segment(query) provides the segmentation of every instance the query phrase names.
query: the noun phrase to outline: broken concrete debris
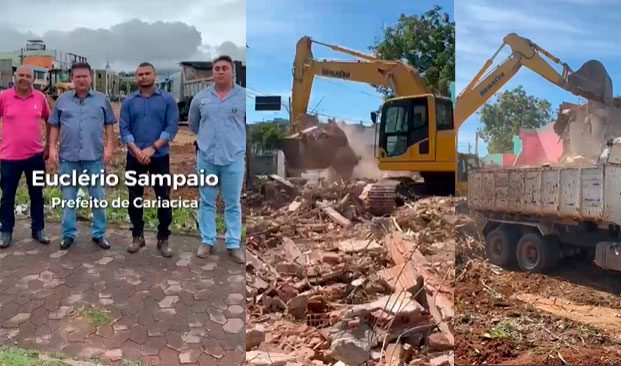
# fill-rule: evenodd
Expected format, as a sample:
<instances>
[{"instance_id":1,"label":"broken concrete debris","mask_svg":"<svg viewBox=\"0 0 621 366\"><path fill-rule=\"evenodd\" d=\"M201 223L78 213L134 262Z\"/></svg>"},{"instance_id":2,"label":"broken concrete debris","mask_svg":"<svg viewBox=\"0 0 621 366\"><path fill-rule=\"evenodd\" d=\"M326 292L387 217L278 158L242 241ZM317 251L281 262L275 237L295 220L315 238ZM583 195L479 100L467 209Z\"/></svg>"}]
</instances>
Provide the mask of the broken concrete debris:
<instances>
[{"instance_id":1,"label":"broken concrete debris","mask_svg":"<svg viewBox=\"0 0 621 366\"><path fill-rule=\"evenodd\" d=\"M454 281L455 215L453 198L427 198L402 206L389 217L375 217L367 211L364 192L368 192L369 181L338 182L319 186L271 176L258 194L248 198L246 224L248 228L247 249L247 363L253 365L395 365L452 364L454 343L451 326Z\"/></svg>"}]
</instances>

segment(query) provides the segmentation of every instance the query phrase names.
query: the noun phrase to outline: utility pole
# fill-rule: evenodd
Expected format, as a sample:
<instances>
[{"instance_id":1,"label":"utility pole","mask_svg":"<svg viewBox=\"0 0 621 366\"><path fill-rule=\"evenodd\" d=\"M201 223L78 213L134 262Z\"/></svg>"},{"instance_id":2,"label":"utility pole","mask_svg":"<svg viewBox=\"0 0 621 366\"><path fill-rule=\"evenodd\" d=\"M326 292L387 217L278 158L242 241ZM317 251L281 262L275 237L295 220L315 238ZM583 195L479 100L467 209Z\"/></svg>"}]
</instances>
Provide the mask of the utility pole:
<instances>
[{"instance_id":1,"label":"utility pole","mask_svg":"<svg viewBox=\"0 0 621 366\"><path fill-rule=\"evenodd\" d=\"M478 131L476 131L475 134L475 155L478 156Z\"/></svg>"}]
</instances>

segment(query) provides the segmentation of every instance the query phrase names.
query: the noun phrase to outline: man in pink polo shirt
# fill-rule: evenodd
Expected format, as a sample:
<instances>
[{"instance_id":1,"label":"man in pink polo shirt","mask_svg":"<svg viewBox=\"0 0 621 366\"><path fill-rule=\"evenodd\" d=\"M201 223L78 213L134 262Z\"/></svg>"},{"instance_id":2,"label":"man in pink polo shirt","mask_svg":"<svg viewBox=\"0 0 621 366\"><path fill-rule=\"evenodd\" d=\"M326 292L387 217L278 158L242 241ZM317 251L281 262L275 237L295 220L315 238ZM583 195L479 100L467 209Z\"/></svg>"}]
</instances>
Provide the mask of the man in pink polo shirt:
<instances>
[{"instance_id":1,"label":"man in pink polo shirt","mask_svg":"<svg viewBox=\"0 0 621 366\"><path fill-rule=\"evenodd\" d=\"M2 196L0 202L0 217L1 229L0 248L8 248L12 241L12 234L15 221L14 211L15 207L15 197L21 176L25 174L31 202L30 206L32 238L43 244L47 244L51 241L45 236L44 227L44 211L43 188L33 186L33 171L45 171L44 148L41 130L42 126L49 117L50 111L45 95L41 92L32 88L34 73L32 68L28 65L22 65L17 68L15 75L16 85L12 88L7 90L0 94L0 117L2 125L2 130L0 146L0 187L2 191Z\"/></svg>"}]
</instances>

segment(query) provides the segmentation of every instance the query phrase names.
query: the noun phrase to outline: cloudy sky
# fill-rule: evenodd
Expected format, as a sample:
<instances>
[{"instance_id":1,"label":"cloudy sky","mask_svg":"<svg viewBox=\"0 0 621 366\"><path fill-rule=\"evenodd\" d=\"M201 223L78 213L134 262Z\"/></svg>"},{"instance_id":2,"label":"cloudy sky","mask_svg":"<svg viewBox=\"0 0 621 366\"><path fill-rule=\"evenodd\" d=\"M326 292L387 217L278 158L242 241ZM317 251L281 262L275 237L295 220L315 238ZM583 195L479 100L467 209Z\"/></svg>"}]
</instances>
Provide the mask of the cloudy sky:
<instances>
[{"instance_id":1,"label":"cloudy sky","mask_svg":"<svg viewBox=\"0 0 621 366\"><path fill-rule=\"evenodd\" d=\"M584 62L595 58L604 64L613 82L613 95L621 95L621 81L617 75L621 74L621 49L618 45L618 36L621 31L619 16L621 9L621 0L525 0L506 2L487 0L460 0L455 2L456 40L456 89L459 94L472 79L488 58L490 58L501 44L505 35L512 32L529 39L566 63L576 72ZM499 91L510 90L521 84L528 94L547 99L551 103L553 118L562 101L581 103L579 98L549 82L528 68L523 68ZM465 151L474 146L475 132L479 126L478 115L474 114L460 129L459 150ZM506 46L504 50L494 61L494 65L490 70L508 57L510 48ZM481 156L487 155L486 144L479 142ZM546 59L558 72L562 68Z\"/></svg>"},{"instance_id":2,"label":"cloudy sky","mask_svg":"<svg viewBox=\"0 0 621 366\"><path fill-rule=\"evenodd\" d=\"M76 1L72 0L23 0L14 2L2 1L2 22L0 26L0 51L13 51L24 47L27 39L42 39L50 48L85 56L94 67L104 67L108 58L114 71L131 71L142 61L153 62L157 68L175 68L181 60L209 60L217 54L226 53L237 59L245 60L246 29L245 20L245 0L208 0L185 2L165 0L136 0L132 1L114 0L99 1L91 0Z\"/></svg>"}]
</instances>

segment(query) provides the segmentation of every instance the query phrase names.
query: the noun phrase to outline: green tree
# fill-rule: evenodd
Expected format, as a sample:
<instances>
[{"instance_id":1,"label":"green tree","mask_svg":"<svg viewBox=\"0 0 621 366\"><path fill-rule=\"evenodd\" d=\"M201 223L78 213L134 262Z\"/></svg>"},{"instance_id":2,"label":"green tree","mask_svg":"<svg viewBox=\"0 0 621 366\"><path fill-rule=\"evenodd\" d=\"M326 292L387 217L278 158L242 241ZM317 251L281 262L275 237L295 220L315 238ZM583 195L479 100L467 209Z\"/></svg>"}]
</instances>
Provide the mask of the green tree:
<instances>
[{"instance_id":1,"label":"green tree","mask_svg":"<svg viewBox=\"0 0 621 366\"><path fill-rule=\"evenodd\" d=\"M547 100L538 98L527 94L521 85L516 88L499 94L495 103L486 103L482 108L480 114L480 120L483 126L479 132L482 139L488 143L488 149L489 153L511 153L513 150L513 136L519 133L520 128L538 128L550 122L551 114L551 104Z\"/></svg>"},{"instance_id":2,"label":"green tree","mask_svg":"<svg viewBox=\"0 0 621 366\"><path fill-rule=\"evenodd\" d=\"M377 40L370 48L380 58L391 60L399 60L404 59L421 74L434 93L444 96L450 96L450 83L455 80L455 22L449 20L449 15L437 5L422 15L401 15L396 25L389 26L385 29L381 40ZM377 90L387 96L392 96L392 91L381 87Z\"/></svg>"},{"instance_id":3,"label":"green tree","mask_svg":"<svg viewBox=\"0 0 621 366\"><path fill-rule=\"evenodd\" d=\"M249 135L250 142L257 150L271 150L276 149L278 141L283 138L285 134L286 128L275 123L262 123L255 126Z\"/></svg>"}]
</instances>

